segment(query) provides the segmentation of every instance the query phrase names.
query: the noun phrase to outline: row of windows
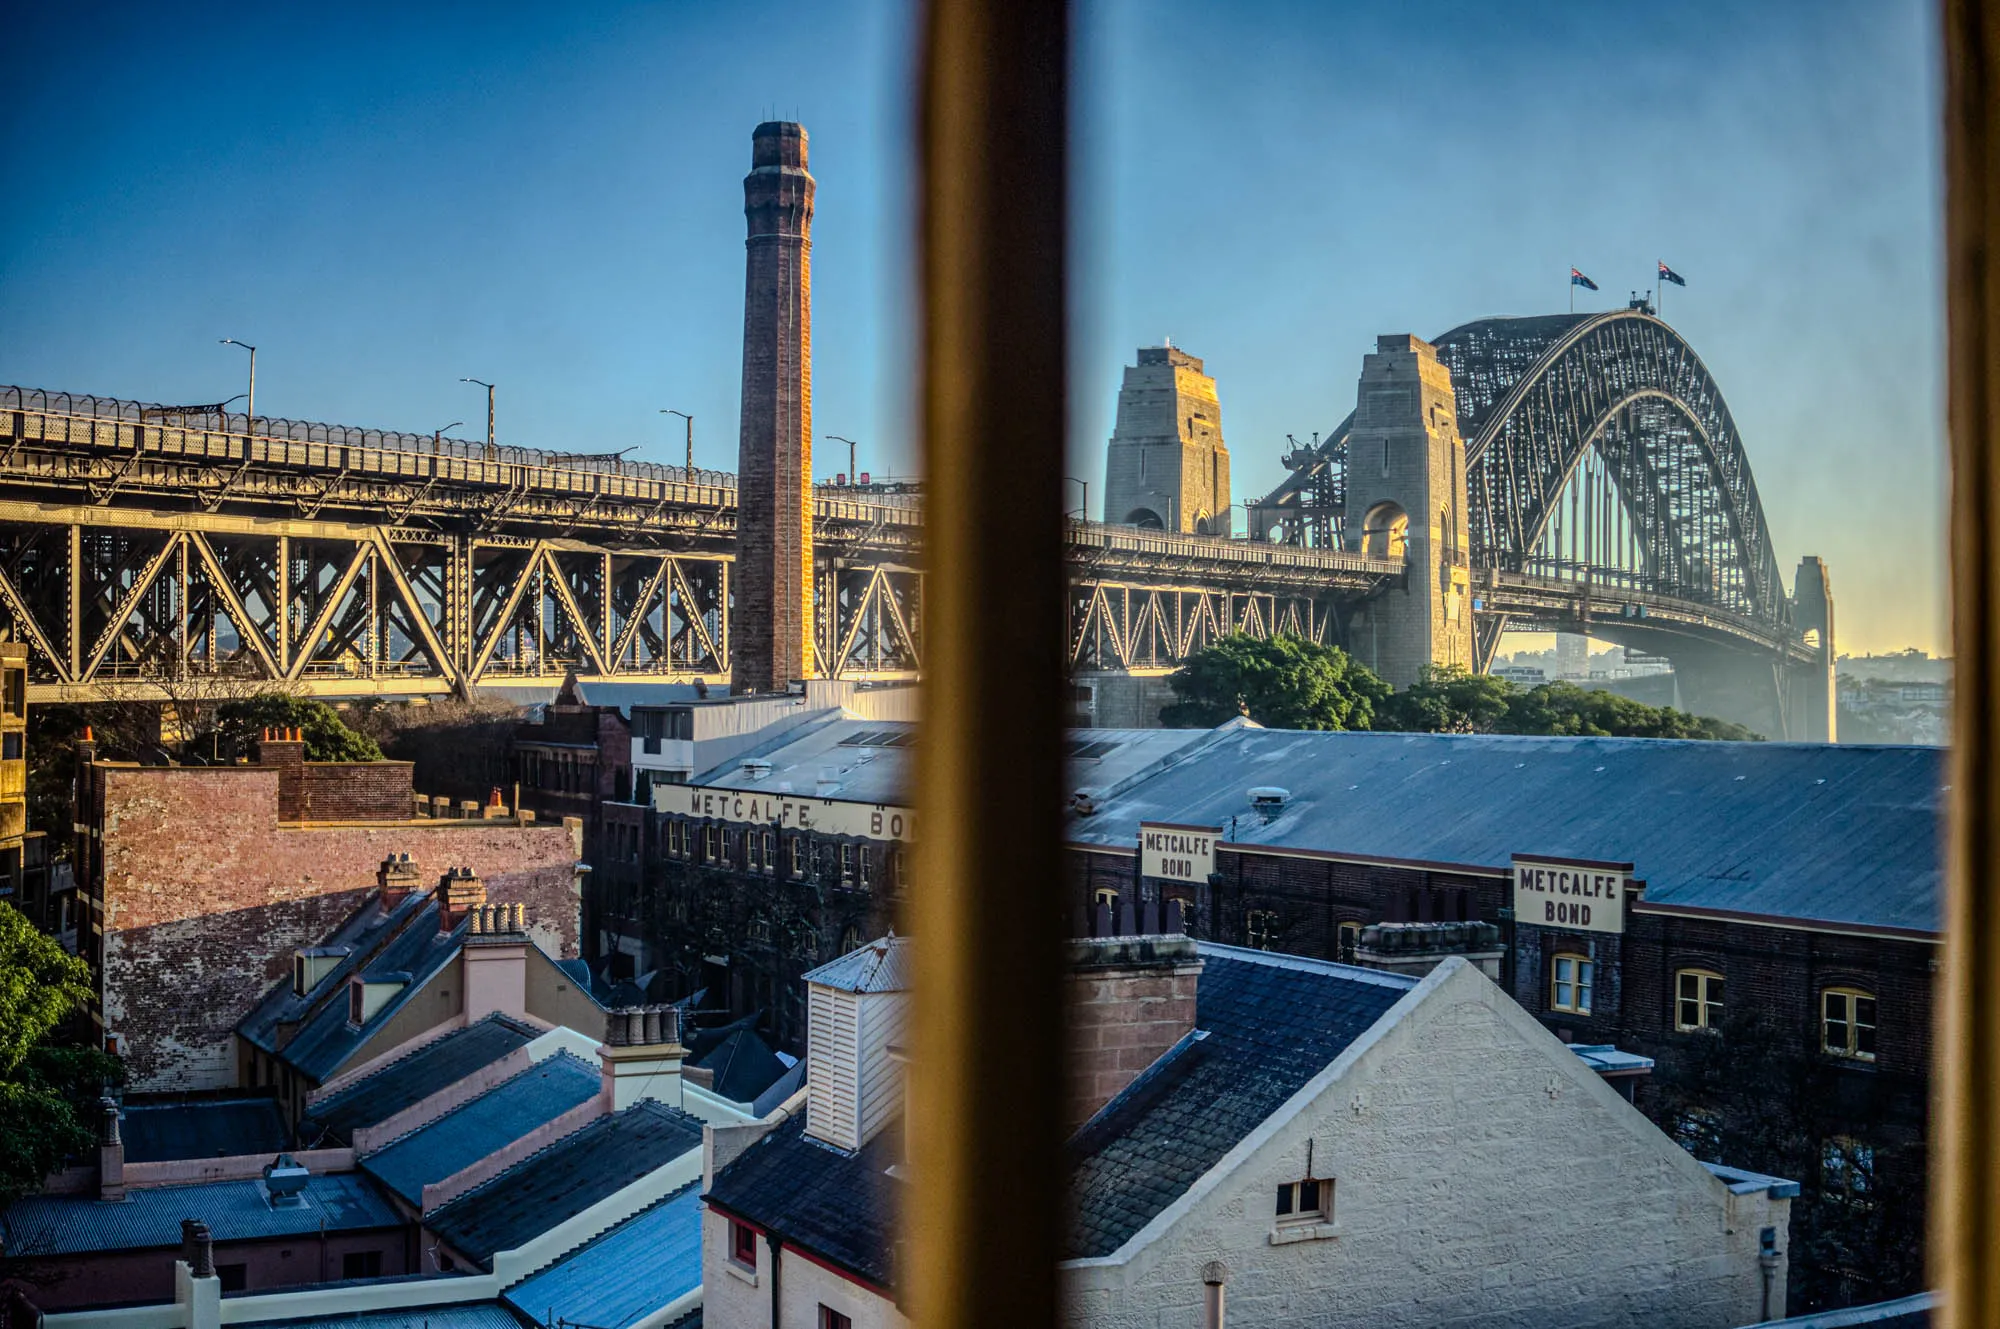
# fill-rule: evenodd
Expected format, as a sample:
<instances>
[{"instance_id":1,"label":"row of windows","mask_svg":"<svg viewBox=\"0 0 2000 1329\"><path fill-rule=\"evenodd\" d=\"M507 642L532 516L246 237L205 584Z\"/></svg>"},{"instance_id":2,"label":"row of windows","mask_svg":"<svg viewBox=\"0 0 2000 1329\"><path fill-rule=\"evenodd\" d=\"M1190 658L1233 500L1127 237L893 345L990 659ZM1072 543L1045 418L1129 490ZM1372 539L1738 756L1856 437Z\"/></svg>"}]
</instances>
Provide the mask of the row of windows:
<instances>
[{"instance_id":1,"label":"row of windows","mask_svg":"<svg viewBox=\"0 0 2000 1329\"><path fill-rule=\"evenodd\" d=\"M1871 1062L1876 1058L1877 998L1874 993L1854 987L1838 986L1822 990L1820 1011L1821 1049L1829 1055ZM1725 979L1719 972L1698 968L1683 968L1675 972L1673 1005L1675 1029L1686 1032L1719 1030L1724 1012ZM1587 1016L1592 1012L1595 963L1588 957L1577 953L1559 953L1550 960L1549 1007L1554 1012Z\"/></svg>"},{"instance_id":2,"label":"row of windows","mask_svg":"<svg viewBox=\"0 0 2000 1329\"><path fill-rule=\"evenodd\" d=\"M771 875L782 873L794 878L810 878L868 890L876 884L878 868L886 869L890 885L900 879L903 869L903 852L898 846L887 849L878 861L877 851L863 843L815 844L806 835L780 836L776 831L693 824L675 820L666 823L666 855L673 858L742 868Z\"/></svg>"}]
</instances>

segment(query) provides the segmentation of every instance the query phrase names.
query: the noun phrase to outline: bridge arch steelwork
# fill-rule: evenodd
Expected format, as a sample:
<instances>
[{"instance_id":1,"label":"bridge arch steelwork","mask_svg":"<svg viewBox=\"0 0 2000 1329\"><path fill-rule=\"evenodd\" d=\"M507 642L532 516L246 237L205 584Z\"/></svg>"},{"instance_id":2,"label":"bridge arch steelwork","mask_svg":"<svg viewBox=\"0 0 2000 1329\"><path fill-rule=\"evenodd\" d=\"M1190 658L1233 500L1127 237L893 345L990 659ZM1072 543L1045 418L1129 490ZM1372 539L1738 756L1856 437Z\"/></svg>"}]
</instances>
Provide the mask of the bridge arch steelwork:
<instances>
[{"instance_id":1,"label":"bridge arch steelwork","mask_svg":"<svg viewBox=\"0 0 2000 1329\"><path fill-rule=\"evenodd\" d=\"M1473 566L1511 573L1531 572L1565 489L1594 450L1609 474L1638 558L1636 589L1709 606L1782 632L1791 614L1748 457L1719 387L1697 354L1669 325L1642 308L1607 313L1483 319L1456 327L1435 340L1439 357L1452 371L1461 436L1465 437ZM1253 533L1287 543L1338 546L1350 415L1319 447L1299 449L1285 459L1291 476L1251 509Z\"/></svg>"}]
</instances>

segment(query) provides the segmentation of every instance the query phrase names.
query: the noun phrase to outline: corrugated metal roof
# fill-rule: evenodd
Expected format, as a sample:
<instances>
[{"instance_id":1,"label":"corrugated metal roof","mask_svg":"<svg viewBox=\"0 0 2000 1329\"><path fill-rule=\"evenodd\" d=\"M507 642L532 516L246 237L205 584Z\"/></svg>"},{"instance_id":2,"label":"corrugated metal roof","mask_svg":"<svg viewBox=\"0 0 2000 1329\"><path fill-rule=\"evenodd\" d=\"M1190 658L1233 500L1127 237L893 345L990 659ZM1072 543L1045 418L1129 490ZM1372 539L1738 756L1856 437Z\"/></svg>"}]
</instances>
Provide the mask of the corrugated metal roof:
<instances>
[{"instance_id":1,"label":"corrugated metal roof","mask_svg":"<svg viewBox=\"0 0 2000 1329\"><path fill-rule=\"evenodd\" d=\"M701 1226L702 1203L698 1185L692 1183L623 1222L503 1295L510 1304L537 1324L560 1318L602 1329L623 1329L671 1304L675 1299L702 1286Z\"/></svg>"},{"instance_id":2,"label":"corrugated metal roof","mask_svg":"<svg viewBox=\"0 0 2000 1329\"><path fill-rule=\"evenodd\" d=\"M494 1253L514 1249L702 1144L702 1122L686 1113L653 1100L644 1100L614 1115L602 1117L536 1153L430 1214L426 1225L456 1249L489 1269Z\"/></svg>"},{"instance_id":3,"label":"corrugated metal roof","mask_svg":"<svg viewBox=\"0 0 2000 1329\"><path fill-rule=\"evenodd\" d=\"M503 1014L495 1014L425 1044L311 1106L301 1124L301 1136L309 1140L323 1130L326 1140L346 1142L356 1129L377 1124L505 1056L536 1038L538 1030Z\"/></svg>"},{"instance_id":4,"label":"corrugated metal roof","mask_svg":"<svg viewBox=\"0 0 2000 1329\"><path fill-rule=\"evenodd\" d=\"M238 1329L523 1329L523 1322L507 1305L497 1301L449 1303L383 1311L293 1319L247 1322Z\"/></svg>"},{"instance_id":5,"label":"corrugated metal roof","mask_svg":"<svg viewBox=\"0 0 2000 1329\"><path fill-rule=\"evenodd\" d=\"M1515 853L1632 863L1650 903L1851 925L1938 931L1941 815L1946 776L1945 753L1936 748L1477 735L1309 732L1244 728L1223 732L1070 823L1076 842L1131 846L1141 820L1220 826L1225 841L1506 869ZM1282 787L1290 796L1270 821L1249 806L1248 789Z\"/></svg>"},{"instance_id":6,"label":"corrugated metal roof","mask_svg":"<svg viewBox=\"0 0 2000 1329\"><path fill-rule=\"evenodd\" d=\"M533 1065L420 1128L396 1139L363 1160L361 1168L414 1206L421 1204L423 1187L445 1179L510 1144L597 1095L601 1082L600 1072L569 1052L560 1052Z\"/></svg>"},{"instance_id":7,"label":"corrugated metal roof","mask_svg":"<svg viewBox=\"0 0 2000 1329\"><path fill-rule=\"evenodd\" d=\"M272 1208L261 1180L221 1182L130 1190L124 1201L101 1201L89 1196L33 1196L14 1203L4 1216L8 1256L56 1256L83 1252L143 1249L178 1246L183 1218L207 1222L217 1243L275 1237L395 1227L403 1222L391 1203L360 1174L318 1174L307 1180L303 1205Z\"/></svg>"},{"instance_id":8,"label":"corrugated metal roof","mask_svg":"<svg viewBox=\"0 0 2000 1329\"><path fill-rule=\"evenodd\" d=\"M128 1105L121 1112L120 1131L127 1163L138 1163L279 1153L290 1144L284 1118L276 1102L270 1097Z\"/></svg>"},{"instance_id":9,"label":"corrugated metal roof","mask_svg":"<svg viewBox=\"0 0 2000 1329\"><path fill-rule=\"evenodd\" d=\"M856 993L870 993L907 991L912 985L909 939L891 934L866 944L805 974L804 981Z\"/></svg>"}]
</instances>

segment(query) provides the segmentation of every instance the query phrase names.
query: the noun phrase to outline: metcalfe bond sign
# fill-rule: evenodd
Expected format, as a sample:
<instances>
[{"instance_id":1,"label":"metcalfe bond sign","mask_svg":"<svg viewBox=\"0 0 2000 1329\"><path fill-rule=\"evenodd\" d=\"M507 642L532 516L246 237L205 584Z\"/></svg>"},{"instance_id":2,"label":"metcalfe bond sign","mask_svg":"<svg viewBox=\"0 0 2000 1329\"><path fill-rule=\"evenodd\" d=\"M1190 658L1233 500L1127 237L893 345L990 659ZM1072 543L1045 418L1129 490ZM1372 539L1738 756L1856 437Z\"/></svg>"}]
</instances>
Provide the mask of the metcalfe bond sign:
<instances>
[{"instance_id":1,"label":"metcalfe bond sign","mask_svg":"<svg viewBox=\"0 0 2000 1329\"><path fill-rule=\"evenodd\" d=\"M1141 876L1196 883L1205 882L1214 870L1215 843L1221 828L1213 827L1141 822L1140 827Z\"/></svg>"},{"instance_id":2,"label":"metcalfe bond sign","mask_svg":"<svg viewBox=\"0 0 2000 1329\"><path fill-rule=\"evenodd\" d=\"M1632 864L1513 856L1515 922L1593 932L1619 933L1623 931L1626 896L1631 880Z\"/></svg>"},{"instance_id":3,"label":"metcalfe bond sign","mask_svg":"<svg viewBox=\"0 0 2000 1329\"><path fill-rule=\"evenodd\" d=\"M914 820L911 809L774 792L665 784L652 785L656 811L666 814L882 840L911 840Z\"/></svg>"}]
</instances>

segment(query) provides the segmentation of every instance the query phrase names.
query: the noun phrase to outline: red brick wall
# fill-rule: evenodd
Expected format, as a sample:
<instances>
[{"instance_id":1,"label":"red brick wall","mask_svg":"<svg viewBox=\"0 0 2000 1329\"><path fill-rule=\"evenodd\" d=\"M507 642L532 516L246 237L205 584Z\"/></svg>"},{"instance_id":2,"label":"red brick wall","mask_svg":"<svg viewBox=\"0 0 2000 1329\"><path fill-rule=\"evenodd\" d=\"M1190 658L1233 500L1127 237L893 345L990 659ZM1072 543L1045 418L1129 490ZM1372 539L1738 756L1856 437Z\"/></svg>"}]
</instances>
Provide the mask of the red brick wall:
<instances>
[{"instance_id":1,"label":"red brick wall","mask_svg":"<svg viewBox=\"0 0 2000 1329\"><path fill-rule=\"evenodd\" d=\"M359 763L308 763L303 766L300 803L297 821L320 822L404 820L410 818L413 763L384 761Z\"/></svg>"},{"instance_id":2,"label":"red brick wall","mask_svg":"<svg viewBox=\"0 0 2000 1329\"><path fill-rule=\"evenodd\" d=\"M126 1034L132 1088L143 1090L215 1088L235 1083L232 1030L273 982L289 976L293 949L318 943L370 896L378 865L390 853L408 853L428 886L450 866L468 865L483 878L489 900L526 903L540 942L563 958L577 955L579 921L574 866L578 850L569 828L447 820L328 826L278 824L276 771L258 768L141 768L100 766L94 770L101 788L101 872L94 884L105 909L101 992L107 1030Z\"/></svg>"}]
</instances>

